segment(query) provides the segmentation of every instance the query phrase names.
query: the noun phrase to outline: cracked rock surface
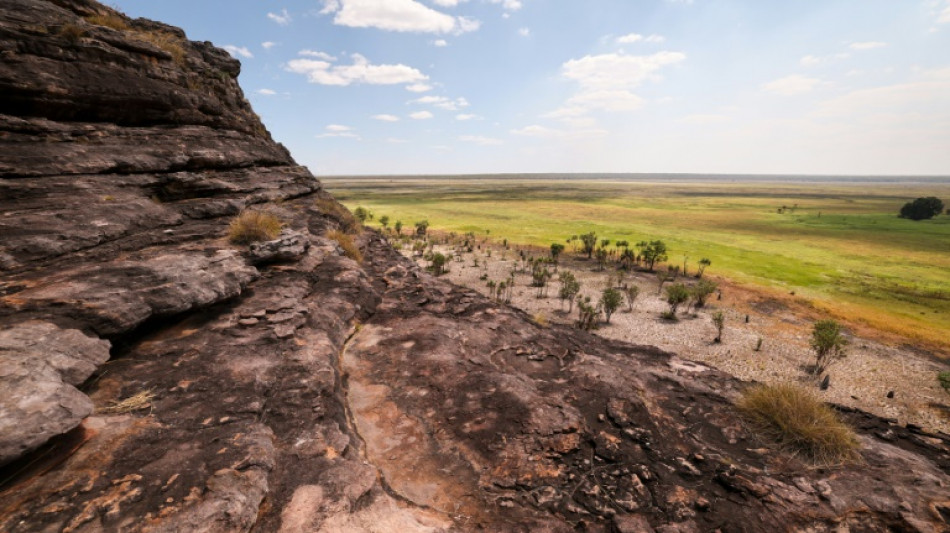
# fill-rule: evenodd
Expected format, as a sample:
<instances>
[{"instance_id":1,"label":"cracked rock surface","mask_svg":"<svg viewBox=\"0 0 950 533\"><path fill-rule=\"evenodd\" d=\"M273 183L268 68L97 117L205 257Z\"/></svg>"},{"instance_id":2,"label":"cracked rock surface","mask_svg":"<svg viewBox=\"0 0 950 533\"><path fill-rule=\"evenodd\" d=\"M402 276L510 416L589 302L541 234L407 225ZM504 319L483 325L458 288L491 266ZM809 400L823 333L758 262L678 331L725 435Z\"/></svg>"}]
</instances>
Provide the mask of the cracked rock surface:
<instances>
[{"instance_id":1,"label":"cracked rock surface","mask_svg":"<svg viewBox=\"0 0 950 533\"><path fill-rule=\"evenodd\" d=\"M123 19L125 30L95 24L113 11L90 0L5 0L0 9L0 314L0 531L285 531L657 531L946 531L950 526L950 436L927 434L857 411L842 413L860 434L862 463L814 469L758 440L737 415L732 401L747 384L655 348L614 342L574 330L538 326L525 315L422 272L371 231L352 234L365 259L355 263L325 233L353 228L349 215L269 135L245 101L236 80L241 65L209 43L190 43L178 29L151 21ZM228 223L248 206L269 210L286 224L278 239L249 247L227 242Z\"/></svg>"}]
</instances>

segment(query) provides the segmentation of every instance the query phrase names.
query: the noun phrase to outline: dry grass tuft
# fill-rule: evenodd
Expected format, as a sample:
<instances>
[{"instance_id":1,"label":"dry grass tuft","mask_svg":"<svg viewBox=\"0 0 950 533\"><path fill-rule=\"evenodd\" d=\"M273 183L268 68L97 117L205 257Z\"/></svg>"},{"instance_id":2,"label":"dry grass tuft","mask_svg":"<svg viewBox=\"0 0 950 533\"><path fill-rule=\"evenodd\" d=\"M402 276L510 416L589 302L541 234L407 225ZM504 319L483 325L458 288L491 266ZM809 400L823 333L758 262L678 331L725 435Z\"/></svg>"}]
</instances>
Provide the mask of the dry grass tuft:
<instances>
[{"instance_id":1,"label":"dry grass tuft","mask_svg":"<svg viewBox=\"0 0 950 533\"><path fill-rule=\"evenodd\" d=\"M63 25L58 29L57 34L72 43L76 43L86 36L86 30L75 24L69 23Z\"/></svg>"},{"instance_id":2,"label":"dry grass tuft","mask_svg":"<svg viewBox=\"0 0 950 533\"><path fill-rule=\"evenodd\" d=\"M350 258L359 263L362 263L363 257L359 249L353 241L351 236L343 232L336 230L332 230L326 233L327 238L336 241L343 250L345 255Z\"/></svg>"},{"instance_id":3,"label":"dry grass tuft","mask_svg":"<svg viewBox=\"0 0 950 533\"><path fill-rule=\"evenodd\" d=\"M87 16L85 19L89 23L110 28L121 31L127 31L130 27L124 18L114 13L106 13Z\"/></svg>"},{"instance_id":4,"label":"dry grass tuft","mask_svg":"<svg viewBox=\"0 0 950 533\"><path fill-rule=\"evenodd\" d=\"M171 33L159 31L154 31L150 32L134 32L136 38L150 43L170 54L174 62L179 65L185 65L186 53L180 38Z\"/></svg>"},{"instance_id":5,"label":"dry grass tuft","mask_svg":"<svg viewBox=\"0 0 950 533\"><path fill-rule=\"evenodd\" d=\"M97 412L109 414L120 414L129 413L151 407L151 402L155 396L152 390L147 390L138 393L128 398L117 402L113 402L108 406L97 409Z\"/></svg>"},{"instance_id":6,"label":"dry grass tuft","mask_svg":"<svg viewBox=\"0 0 950 533\"><path fill-rule=\"evenodd\" d=\"M833 410L818 399L813 393L792 384L756 386L745 391L737 406L761 435L773 440L786 450L794 454L799 454L813 462L821 464L836 464L853 461L858 458L859 444L851 428L841 422Z\"/></svg>"},{"instance_id":7,"label":"dry grass tuft","mask_svg":"<svg viewBox=\"0 0 950 533\"><path fill-rule=\"evenodd\" d=\"M254 210L244 210L231 221L229 229L229 241L235 244L248 244L253 242L273 240L280 234L282 223L276 216L262 211Z\"/></svg>"},{"instance_id":8,"label":"dry grass tuft","mask_svg":"<svg viewBox=\"0 0 950 533\"><path fill-rule=\"evenodd\" d=\"M315 206L320 212L333 218L338 222L341 230L347 233L356 233L360 226L354 215L345 207L331 198L327 197L319 197L315 202Z\"/></svg>"},{"instance_id":9,"label":"dry grass tuft","mask_svg":"<svg viewBox=\"0 0 950 533\"><path fill-rule=\"evenodd\" d=\"M547 315L543 312L536 312L532 317L533 322L539 326L545 328L549 326L549 321Z\"/></svg>"}]
</instances>

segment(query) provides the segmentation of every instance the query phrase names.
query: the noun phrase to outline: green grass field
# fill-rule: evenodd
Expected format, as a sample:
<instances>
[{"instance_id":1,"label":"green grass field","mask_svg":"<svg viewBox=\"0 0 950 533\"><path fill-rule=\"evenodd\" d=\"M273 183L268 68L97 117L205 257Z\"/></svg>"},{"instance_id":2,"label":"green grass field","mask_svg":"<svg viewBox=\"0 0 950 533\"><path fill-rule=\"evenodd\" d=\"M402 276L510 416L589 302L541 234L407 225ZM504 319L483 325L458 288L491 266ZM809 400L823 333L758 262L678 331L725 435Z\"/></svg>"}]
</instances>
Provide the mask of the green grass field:
<instances>
[{"instance_id":1,"label":"green grass field","mask_svg":"<svg viewBox=\"0 0 950 533\"><path fill-rule=\"evenodd\" d=\"M529 178L384 178L323 178L326 188L351 209L361 205L410 228L415 221L428 219L433 229L481 234L517 243L545 246L593 230L599 237L631 241L662 239L669 245L669 261L681 265L686 255L693 271L700 257L713 260L709 272L744 284L790 292L843 318L923 342L950 354L950 215L919 223L895 217L902 203L919 196L937 196L950 201L950 180L933 180L907 184L879 182L817 182L796 184L785 181L684 180L652 181L613 179ZM798 207L778 214L781 206Z\"/></svg>"}]
</instances>

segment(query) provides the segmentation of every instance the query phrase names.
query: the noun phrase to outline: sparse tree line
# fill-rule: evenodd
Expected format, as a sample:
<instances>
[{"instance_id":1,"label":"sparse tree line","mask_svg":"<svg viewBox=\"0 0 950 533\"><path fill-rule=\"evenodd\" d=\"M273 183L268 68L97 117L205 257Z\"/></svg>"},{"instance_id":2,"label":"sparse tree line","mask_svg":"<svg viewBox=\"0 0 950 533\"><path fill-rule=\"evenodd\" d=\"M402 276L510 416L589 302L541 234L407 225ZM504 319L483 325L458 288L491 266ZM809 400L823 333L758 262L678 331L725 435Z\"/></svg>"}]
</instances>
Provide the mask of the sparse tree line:
<instances>
[{"instance_id":1,"label":"sparse tree line","mask_svg":"<svg viewBox=\"0 0 950 533\"><path fill-rule=\"evenodd\" d=\"M633 244L625 240L599 239L595 232L570 236L565 243L551 243L547 256L533 256L524 249L514 251L514 263L506 278L501 280L488 279L488 260L493 252L488 240L489 230L481 240L473 231L461 235L453 232L435 239L428 234L429 220L414 221L414 231L404 235L402 221L397 219L390 228L391 217L381 216L378 221L385 235L396 238L401 246L410 246L414 254L428 262L427 269L438 276L448 272L450 262L464 262L463 254L484 250L484 260L472 257L472 267L484 269L480 279L486 282L489 297L498 302L511 304L518 275L528 276L526 285L534 289L536 298L547 298L550 286L555 277L558 285L556 295L570 316L577 308L575 327L587 331L595 330L603 316L604 323L609 324L613 315L624 306L631 313L640 294L640 287L624 279L633 270L655 274L657 279L657 295L662 296L669 307L660 317L677 322L681 313L696 313L715 294L722 295L717 283L703 276L713 261L705 257L698 260L694 274L689 273L688 255L684 257L682 266L667 263L664 269L661 265L669 260L668 246L661 240L644 240ZM810 343L815 355L815 363L809 370L819 380L823 374L822 389L828 386L828 369L835 363L845 358L848 341L840 324L833 320L819 320L813 324ZM574 254L596 261L598 271L611 269L606 288L602 289L597 299L581 294L582 285L573 272L559 269L560 260L568 245ZM719 309L709 315L716 332L713 343L723 343L726 329L726 314ZM362 223L374 220L373 212L358 206L353 215ZM503 239L500 260L507 261L511 247L507 239ZM436 244L451 246L454 252L445 254L435 251ZM926 199L917 200L928 200L929 210L939 213L944 207ZM796 205L780 207L780 212L794 212ZM763 339L758 338L754 351L761 351Z\"/></svg>"}]
</instances>

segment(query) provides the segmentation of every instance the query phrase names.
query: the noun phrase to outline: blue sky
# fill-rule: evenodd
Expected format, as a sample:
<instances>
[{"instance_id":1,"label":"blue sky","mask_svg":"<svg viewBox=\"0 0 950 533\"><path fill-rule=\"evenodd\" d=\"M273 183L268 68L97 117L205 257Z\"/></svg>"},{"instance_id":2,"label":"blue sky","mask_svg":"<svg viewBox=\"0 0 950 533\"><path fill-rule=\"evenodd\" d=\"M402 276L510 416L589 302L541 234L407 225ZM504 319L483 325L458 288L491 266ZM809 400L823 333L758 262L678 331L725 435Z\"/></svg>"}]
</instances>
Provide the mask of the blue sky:
<instances>
[{"instance_id":1,"label":"blue sky","mask_svg":"<svg viewBox=\"0 0 950 533\"><path fill-rule=\"evenodd\" d=\"M950 0L421 0L115 0L112 4L130 15L156 19L182 27L192 40L210 40L242 61L241 86L273 135L316 174L450 174L520 172L659 172L837 174L950 174Z\"/></svg>"}]
</instances>

